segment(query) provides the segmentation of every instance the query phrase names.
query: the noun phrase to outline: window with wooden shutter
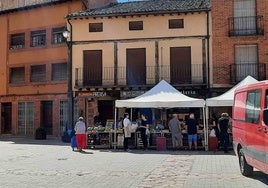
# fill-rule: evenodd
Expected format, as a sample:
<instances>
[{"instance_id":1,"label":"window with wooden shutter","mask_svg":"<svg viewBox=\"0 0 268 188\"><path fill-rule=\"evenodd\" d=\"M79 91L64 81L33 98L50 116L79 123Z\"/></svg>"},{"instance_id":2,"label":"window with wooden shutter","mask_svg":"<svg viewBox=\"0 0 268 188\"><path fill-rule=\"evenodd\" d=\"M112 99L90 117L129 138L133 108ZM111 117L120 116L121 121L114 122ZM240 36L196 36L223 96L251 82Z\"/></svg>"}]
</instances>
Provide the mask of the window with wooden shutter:
<instances>
[{"instance_id":1,"label":"window with wooden shutter","mask_svg":"<svg viewBox=\"0 0 268 188\"><path fill-rule=\"evenodd\" d=\"M184 20L182 19L170 19L169 22L169 29L173 29L184 28Z\"/></svg>"},{"instance_id":2,"label":"window with wooden shutter","mask_svg":"<svg viewBox=\"0 0 268 188\"><path fill-rule=\"evenodd\" d=\"M45 82L46 80L46 65L34 65L36 66L31 66L31 72L30 81L33 82Z\"/></svg>"},{"instance_id":3,"label":"window with wooden shutter","mask_svg":"<svg viewBox=\"0 0 268 188\"><path fill-rule=\"evenodd\" d=\"M55 81L62 81L67 80L67 63L58 63L56 64L52 64L52 80Z\"/></svg>"},{"instance_id":4,"label":"window with wooden shutter","mask_svg":"<svg viewBox=\"0 0 268 188\"><path fill-rule=\"evenodd\" d=\"M13 84L18 84L25 83L25 68L23 67L14 67L16 68L11 68L10 71L10 83Z\"/></svg>"}]
</instances>

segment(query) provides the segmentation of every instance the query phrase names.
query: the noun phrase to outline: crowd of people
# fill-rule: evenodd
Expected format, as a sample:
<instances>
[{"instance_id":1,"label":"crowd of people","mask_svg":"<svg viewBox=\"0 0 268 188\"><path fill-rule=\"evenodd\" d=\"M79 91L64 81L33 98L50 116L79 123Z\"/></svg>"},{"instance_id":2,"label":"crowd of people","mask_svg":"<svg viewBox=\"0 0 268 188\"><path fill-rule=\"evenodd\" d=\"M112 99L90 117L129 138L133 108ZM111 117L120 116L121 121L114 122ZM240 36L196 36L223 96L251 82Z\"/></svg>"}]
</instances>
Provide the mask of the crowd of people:
<instances>
[{"instance_id":1,"label":"crowd of people","mask_svg":"<svg viewBox=\"0 0 268 188\"><path fill-rule=\"evenodd\" d=\"M215 118L210 122L214 130L219 141L218 145L218 149L222 149L225 153L228 153L229 139L229 135L228 130L231 122L228 113L222 113L220 118L217 121ZM169 130L171 134L172 142L172 146L174 150L186 149L183 145L183 139L182 122L178 118L178 114L173 114L171 119L169 120L168 125ZM199 124L195 117L194 113L190 113L188 118L186 119L184 128L185 128L187 134L188 148L190 150L198 150L198 134ZM84 120L83 122L83 117L79 117L78 121L75 125L74 129L76 137L77 147L78 151L83 151L81 150L87 147L86 138L86 126ZM143 146L143 150L148 150L148 132L150 127L147 116L144 114L140 114L140 121L137 123L139 124L135 132L140 132L142 142ZM130 152L129 141L131 137L132 127L132 123L129 118L129 114L125 113L123 118L120 119L120 122L123 129L124 140L123 145L124 151ZM98 113L93 122L98 122L100 119Z\"/></svg>"}]
</instances>

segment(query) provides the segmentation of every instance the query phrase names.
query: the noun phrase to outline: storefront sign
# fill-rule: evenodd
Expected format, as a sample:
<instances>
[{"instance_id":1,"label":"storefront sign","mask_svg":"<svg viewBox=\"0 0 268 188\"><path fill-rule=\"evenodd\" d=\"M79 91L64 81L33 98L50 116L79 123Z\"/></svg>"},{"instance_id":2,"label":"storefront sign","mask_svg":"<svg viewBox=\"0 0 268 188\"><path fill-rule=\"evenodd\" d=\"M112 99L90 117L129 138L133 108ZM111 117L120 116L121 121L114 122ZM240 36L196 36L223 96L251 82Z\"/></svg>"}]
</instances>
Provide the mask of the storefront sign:
<instances>
[{"instance_id":1,"label":"storefront sign","mask_svg":"<svg viewBox=\"0 0 268 188\"><path fill-rule=\"evenodd\" d=\"M183 93L185 95L195 95L198 93L194 90L182 90L181 93Z\"/></svg>"},{"instance_id":2,"label":"storefront sign","mask_svg":"<svg viewBox=\"0 0 268 188\"><path fill-rule=\"evenodd\" d=\"M93 92L92 95L92 97L103 97L107 96L107 93L105 92Z\"/></svg>"},{"instance_id":3,"label":"storefront sign","mask_svg":"<svg viewBox=\"0 0 268 188\"><path fill-rule=\"evenodd\" d=\"M127 98L136 97L141 95L145 93L145 91L120 91L120 97L123 98Z\"/></svg>"},{"instance_id":4,"label":"storefront sign","mask_svg":"<svg viewBox=\"0 0 268 188\"><path fill-rule=\"evenodd\" d=\"M103 97L107 96L107 92L78 92L78 97L91 97L92 98Z\"/></svg>"}]
</instances>

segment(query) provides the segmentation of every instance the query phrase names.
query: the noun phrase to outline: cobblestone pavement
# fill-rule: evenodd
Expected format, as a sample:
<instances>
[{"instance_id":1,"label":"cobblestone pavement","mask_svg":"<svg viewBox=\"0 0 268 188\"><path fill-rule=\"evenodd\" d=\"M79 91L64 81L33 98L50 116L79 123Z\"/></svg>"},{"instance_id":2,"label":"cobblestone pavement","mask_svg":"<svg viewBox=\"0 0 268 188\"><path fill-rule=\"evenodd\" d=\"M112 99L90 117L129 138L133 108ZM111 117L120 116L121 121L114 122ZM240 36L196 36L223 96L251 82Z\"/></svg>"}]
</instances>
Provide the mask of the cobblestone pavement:
<instances>
[{"instance_id":1,"label":"cobblestone pavement","mask_svg":"<svg viewBox=\"0 0 268 188\"><path fill-rule=\"evenodd\" d=\"M223 188L227 187L230 188L259 188L268 187L268 176L258 171L255 171L253 177L249 178L242 176L239 171L237 158L232 152L226 156L222 152L188 151L160 151L150 150L148 151L134 150L128 153L121 150L107 150L103 149L99 150L86 150L82 153L78 152L73 152L69 144L61 142L59 139L49 139L40 141L22 138L0 138L0 186L4 188L14 187L23 188L62 187L66 188L73 187L112 188L140 188L159 187L167 188L171 187L178 188L182 187L187 188L212 188L216 187Z\"/></svg>"}]
</instances>

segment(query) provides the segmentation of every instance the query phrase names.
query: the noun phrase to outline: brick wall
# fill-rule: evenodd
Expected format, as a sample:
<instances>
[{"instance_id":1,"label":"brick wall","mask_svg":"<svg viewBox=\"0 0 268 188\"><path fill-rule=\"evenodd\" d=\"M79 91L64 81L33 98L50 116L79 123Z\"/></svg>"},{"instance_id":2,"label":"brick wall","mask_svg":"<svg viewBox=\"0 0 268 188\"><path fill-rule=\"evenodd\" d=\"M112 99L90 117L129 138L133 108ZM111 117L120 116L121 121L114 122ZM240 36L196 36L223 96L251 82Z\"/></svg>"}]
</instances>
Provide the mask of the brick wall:
<instances>
[{"instance_id":1,"label":"brick wall","mask_svg":"<svg viewBox=\"0 0 268 188\"><path fill-rule=\"evenodd\" d=\"M256 4L257 8L257 15L261 15L264 16L264 28L265 32L264 36L249 36L229 37L228 34L229 29L228 22L228 18L233 16L233 0L212 0L212 30L213 34L212 41L212 48L213 79L212 83L214 86L225 87L230 84L230 71L229 66L234 63L235 54L234 53L234 45L245 44L258 44L258 57L260 63L267 63L268 61L267 45L268 41L267 39L268 23L268 5L267 0L258 0Z\"/></svg>"}]
</instances>

